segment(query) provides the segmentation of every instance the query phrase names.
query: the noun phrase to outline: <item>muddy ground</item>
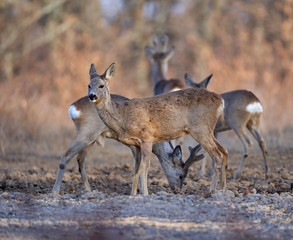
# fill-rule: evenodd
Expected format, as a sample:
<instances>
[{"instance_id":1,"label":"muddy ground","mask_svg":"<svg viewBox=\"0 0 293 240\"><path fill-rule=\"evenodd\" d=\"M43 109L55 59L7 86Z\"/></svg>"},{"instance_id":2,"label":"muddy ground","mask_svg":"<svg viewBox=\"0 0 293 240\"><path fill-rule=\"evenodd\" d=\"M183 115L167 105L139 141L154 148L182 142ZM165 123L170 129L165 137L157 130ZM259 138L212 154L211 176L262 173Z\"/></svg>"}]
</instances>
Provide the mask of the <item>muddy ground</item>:
<instances>
[{"instance_id":1,"label":"muddy ground","mask_svg":"<svg viewBox=\"0 0 293 240\"><path fill-rule=\"evenodd\" d=\"M293 196L292 192L293 182L293 148L271 149L268 161L270 172L268 181L264 181L264 173L262 157L259 149L255 148L247 160L242 175L238 181L232 181L233 176L241 159L241 146L234 147L229 143L225 145L229 150L229 164L227 178L227 189L226 193L217 192L213 197L205 198L205 194L209 188L210 180L208 175L201 180L197 180L200 168L200 163L196 163L190 171L180 194L174 194L169 188L161 166L155 158L152 159L148 182L150 196L129 196L131 190L132 160L130 152L128 148L114 141L108 140L105 148L94 147L87 160L87 172L92 190L91 194L84 191L78 171L76 160L72 160L68 166L62 182L60 196L53 196L51 192L56 176L59 160L58 154L12 153L5 153L0 156L0 239L237 239L293 239ZM187 151L185 145L184 152L184 158Z\"/></svg>"}]
</instances>

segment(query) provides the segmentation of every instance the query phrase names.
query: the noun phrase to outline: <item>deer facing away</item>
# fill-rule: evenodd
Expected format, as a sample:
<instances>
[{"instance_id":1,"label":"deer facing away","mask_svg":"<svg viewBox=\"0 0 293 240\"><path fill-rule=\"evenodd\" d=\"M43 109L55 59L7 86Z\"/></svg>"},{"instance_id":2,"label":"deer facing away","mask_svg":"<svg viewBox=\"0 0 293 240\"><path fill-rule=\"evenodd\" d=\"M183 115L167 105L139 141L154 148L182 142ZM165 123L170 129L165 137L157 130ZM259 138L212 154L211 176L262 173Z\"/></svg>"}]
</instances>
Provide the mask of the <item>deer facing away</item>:
<instances>
[{"instance_id":1,"label":"deer facing away","mask_svg":"<svg viewBox=\"0 0 293 240\"><path fill-rule=\"evenodd\" d=\"M115 135L117 140L127 145L132 145L136 147L137 151L141 156L140 162L136 161L131 195L136 195L140 171L142 168L143 182L143 194L148 195L147 184L147 175L150 162L150 157L153 143L168 141L189 134L208 152L215 164L215 169L210 187L210 193L212 193L217 189L218 178L220 181L220 186L221 190L225 190L226 184L227 150L220 145L214 137L213 130L216 124L218 118L222 113L224 105L223 100L220 96L204 89L187 89L159 95L149 98L137 99L133 99L120 103L114 102L111 97L109 87L109 82L113 78L115 71L115 64L113 63L107 69L104 74L100 75L97 72L94 64L91 65L90 72L90 82L88 86L88 94L91 101L95 103L97 109L100 117L107 127L112 130Z\"/></svg>"},{"instance_id":2,"label":"deer facing away","mask_svg":"<svg viewBox=\"0 0 293 240\"><path fill-rule=\"evenodd\" d=\"M70 148L69 147L63 156L62 154L60 165L58 171L57 178L52 191L55 195L59 193L62 179L66 166L71 159L76 155L83 184L86 190L91 191L85 170L85 158L94 143L103 146L104 144L105 137L110 138L116 138L112 131L107 128L100 118L94 104L90 102L88 96L84 96L70 105L69 114L73 121L77 132L76 138ZM204 157L203 155L197 155L197 153L200 149L199 145L194 148L189 147L190 153L189 157L184 163L182 160L182 154L180 146L178 146L174 149L171 143L166 142L164 143L157 143L153 145L152 150L157 157L161 164L171 189L176 190L181 189L183 182L188 172L189 167L195 162L198 161ZM122 102L129 99L116 95L111 95L112 100L115 102ZM135 147L131 146L130 147L135 158L141 158L136 153Z\"/></svg>"},{"instance_id":3,"label":"deer facing away","mask_svg":"<svg viewBox=\"0 0 293 240\"><path fill-rule=\"evenodd\" d=\"M261 135L259 128L260 121L260 117L263 111L262 105L259 100L252 92L245 90L235 90L237 91L232 91L221 94L225 104L224 111L224 118L218 120L215 129L215 136L220 132L232 129L240 140L243 146L243 155L239 166L237 171L234 176L234 180L238 178L242 168L245 160L248 156L249 152L249 149L252 144L247 133L247 129L251 133L258 143L263 155L264 164L265 170L265 180L268 176L268 169L266 157L267 153L265 145L264 140ZM189 74L185 74L185 79L186 83L189 87L196 88L202 88L206 89L210 82L212 75L208 78L197 84ZM201 169L200 176L201 178L205 171L205 160L204 158Z\"/></svg>"}]
</instances>

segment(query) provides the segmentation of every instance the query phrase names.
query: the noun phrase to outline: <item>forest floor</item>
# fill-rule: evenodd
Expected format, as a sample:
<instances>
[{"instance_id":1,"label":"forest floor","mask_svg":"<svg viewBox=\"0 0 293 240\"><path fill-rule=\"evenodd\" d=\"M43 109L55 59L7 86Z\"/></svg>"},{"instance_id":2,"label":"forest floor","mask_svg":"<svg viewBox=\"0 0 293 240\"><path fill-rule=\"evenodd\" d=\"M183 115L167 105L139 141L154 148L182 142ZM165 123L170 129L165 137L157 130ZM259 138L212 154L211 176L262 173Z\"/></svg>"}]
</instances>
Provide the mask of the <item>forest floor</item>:
<instances>
[{"instance_id":1,"label":"forest floor","mask_svg":"<svg viewBox=\"0 0 293 240\"><path fill-rule=\"evenodd\" d=\"M60 196L51 195L60 159L53 155L44 155L28 153L8 153L0 155L0 239L159 239L289 239L293 239L293 163L293 148L286 148L269 150L268 163L270 172L268 181L264 180L264 170L262 156L260 150L255 147L246 162L241 177L236 181L232 180L241 158L241 146L236 148L226 145L229 151L229 158L227 176L227 192L218 192L209 198L205 198L211 179L208 174L202 180L197 180L201 163L194 164L188 174L181 193L174 194L168 186L167 181L159 162L153 157L148 180L149 196L130 196L132 173L132 157L128 148L114 141L108 140L105 148L94 148L86 162L86 169L90 184L93 191L88 193L83 188L75 159L71 161L63 178Z\"/></svg>"}]
</instances>

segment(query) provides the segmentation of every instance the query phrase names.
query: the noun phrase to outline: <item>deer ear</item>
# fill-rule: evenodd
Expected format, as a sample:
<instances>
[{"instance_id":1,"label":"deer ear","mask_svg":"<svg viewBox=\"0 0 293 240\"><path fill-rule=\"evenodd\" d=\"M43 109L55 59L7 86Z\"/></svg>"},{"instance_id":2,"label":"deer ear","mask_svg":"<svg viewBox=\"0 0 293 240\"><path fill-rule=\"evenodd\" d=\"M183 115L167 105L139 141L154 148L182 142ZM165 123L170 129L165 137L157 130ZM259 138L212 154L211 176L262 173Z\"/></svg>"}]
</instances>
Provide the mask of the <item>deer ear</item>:
<instances>
[{"instance_id":1,"label":"deer ear","mask_svg":"<svg viewBox=\"0 0 293 240\"><path fill-rule=\"evenodd\" d=\"M180 162L182 158L182 151L180 145L176 146L172 154L173 156L173 160L174 164L176 164L180 163Z\"/></svg>"},{"instance_id":2,"label":"deer ear","mask_svg":"<svg viewBox=\"0 0 293 240\"><path fill-rule=\"evenodd\" d=\"M213 75L212 73L210 76L209 76L205 79L199 84L201 88L203 88L207 89L208 85L211 83L211 79Z\"/></svg>"},{"instance_id":3,"label":"deer ear","mask_svg":"<svg viewBox=\"0 0 293 240\"><path fill-rule=\"evenodd\" d=\"M103 77L106 79L104 80L110 81L113 77L115 73L116 69L115 63L112 63L107 69L103 75Z\"/></svg>"},{"instance_id":4,"label":"deer ear","mask_svg":"<svg viewBox=\"0 0 293 240\"><path fill-rule=\"evenodd\" d=\"M194 79L192 78L194 77L192 77L187 73L186 72L184 76L186 85L192 88L197 87L199 87L197 83L195 83Z\"/></svg>"},{"instance_id":5,"label":"deer ear","mask_svg":"<svg viewBox=\"0 0 293 240\"><path fill-rule=\"evenodd\" d=\"M154 60L153 59L154 51L151 47L147 46L146 46L144 50L145 50L145 54L150 61Z\"/></svg>"},{"instance_id":6,"label":"deer ear","mask_svg":"<svg viewBox=\"0 0 293 240\"><path fill-rule=\"evenodd\" d=\"M90 79L94 78L95 77L99 76L96 70L95 64L93 63L92 63L89 71Z\"/></svg>"},{"instance_id":7,"label":"deer ear","mask_svg":"<svg viewBox=\"0 0 293 240\"><path fill-rule=\"evenodd\" d=\"M168 37L165 33L161 38L160 42L161 44L162 50L165 51L166 51L168 43Z\"/></svg>"},{"instance_id":8,"label":"deer ear","mask_svg":"<svg viewBox=\"0 0 293 240\"><path fill-rule=\"evenodd\" d=\"M154 47L157 48L159 44L159 42L158 38L156 34L155 33L152 37L152 42Z\"/></svg>"}]
</instances>

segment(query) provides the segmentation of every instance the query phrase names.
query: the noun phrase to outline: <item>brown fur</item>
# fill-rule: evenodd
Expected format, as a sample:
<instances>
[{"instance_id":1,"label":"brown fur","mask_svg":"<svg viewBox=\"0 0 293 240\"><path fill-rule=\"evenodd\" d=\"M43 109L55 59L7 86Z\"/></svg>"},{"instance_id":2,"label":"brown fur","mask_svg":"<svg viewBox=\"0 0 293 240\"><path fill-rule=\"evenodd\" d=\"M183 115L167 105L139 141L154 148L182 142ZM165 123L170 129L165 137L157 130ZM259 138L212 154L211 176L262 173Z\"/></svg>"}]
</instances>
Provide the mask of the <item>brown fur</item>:
<instances>
[{"instance_id":1,"label":"brown fur","mask_svg":"<svg viewBox=\"0 0 293 240\"><path fill-rule=\"evenodd\" d=\"M71 104L76 110L80 112L80 115L72 119L75 125L77 134L76 138L72 144L62 156L58 173L52 192L57 195L59 192L62 179L67 163L76 155L83 184L86 190L90 191L90 186L88 182L85 170L85 164L84 164L86 156L91 147L94 143L103 146L104 144L105 137L110 138L116 138L115 134L107 128L100 118L96 108L95 104L90 102L87 95ZM198 151L200 150L199 145L192 149L190 146L190 156L184 163L182 160L182 155L180 146L176 146L175 150L170 142L164 143L157 143L153 145L152 150L161 164L167 178L169 185L174 191L178 191L182 187L185 176L186 177L189 167L195 162L201 160L204 156L203 154L197 155ZM127 105L127 98L117 95L111 95L111 99L116 108L119 106L118 102ZM140 157L133 146L129 146L135 158L139 161Z\"/></svg>"},{"instance_id":2,"label":"brown fur","mask_svg":"<svg viewBox=\"0 0 293 240\"><path fill-rule=\"evenodd\" d=\"M133 185L132 194L136 194L139 172L141 165L143 165L144 184L143 193L147 195L147 186L146 181L151 149L152 144L156 142L167 141L189 134L203 146L211 156L216 165L216 170L213 176L210 192L215 192L218 179L220 175L221 189L224 190L226 185L226 178L227 152L215 139L213 135L213 131L218 118L223 108L223 102L221 97L204 89L188 89L155 96L151 98L138 99L134 99L127 101L127 105L119 103L117 107L111 100L108 85L113 76L115 68L113 63L100 78L91 79L89 86L89 97L96 105L100 116L102 120L116 135L119 141L129 145L133 145L137 147L141 153L141 163L137 163ZM90 74L97 71L92 63Z\"/></svg>"},{"instance_id":3,"label":"brown fur","mask_svg":"<svg viewBox=\"0 0 293 240\"><path fill-rule=\"evenodd\" d=\"M252 145L247 134L248 129L257 141L263 154L263 157L265 169L265 176L266 180L268 176L268 169L266 157L267 153L263 138L260 133L259 126L260 119L261 113L257 112L252 113L247 111L246 108L249 104L256 103L260 103L259 99L250 91L246 90L236 90L221 94L224 100L225 104L224 112L224 116L219 118L215 128L215 135L220 132L232 129L238 137L243 145L243 155L238 169L234 176L236 180L240 173L245 160L248 156L249 150L250 145ZM206 89L209 83L210 83L210 79L197 83L194 80L189 74L185 74L185 80L188 86L195 88L202 88ZM205 168L205 160L203 160L199 179L204 174Z\"/></svg>"}]
</instances>

